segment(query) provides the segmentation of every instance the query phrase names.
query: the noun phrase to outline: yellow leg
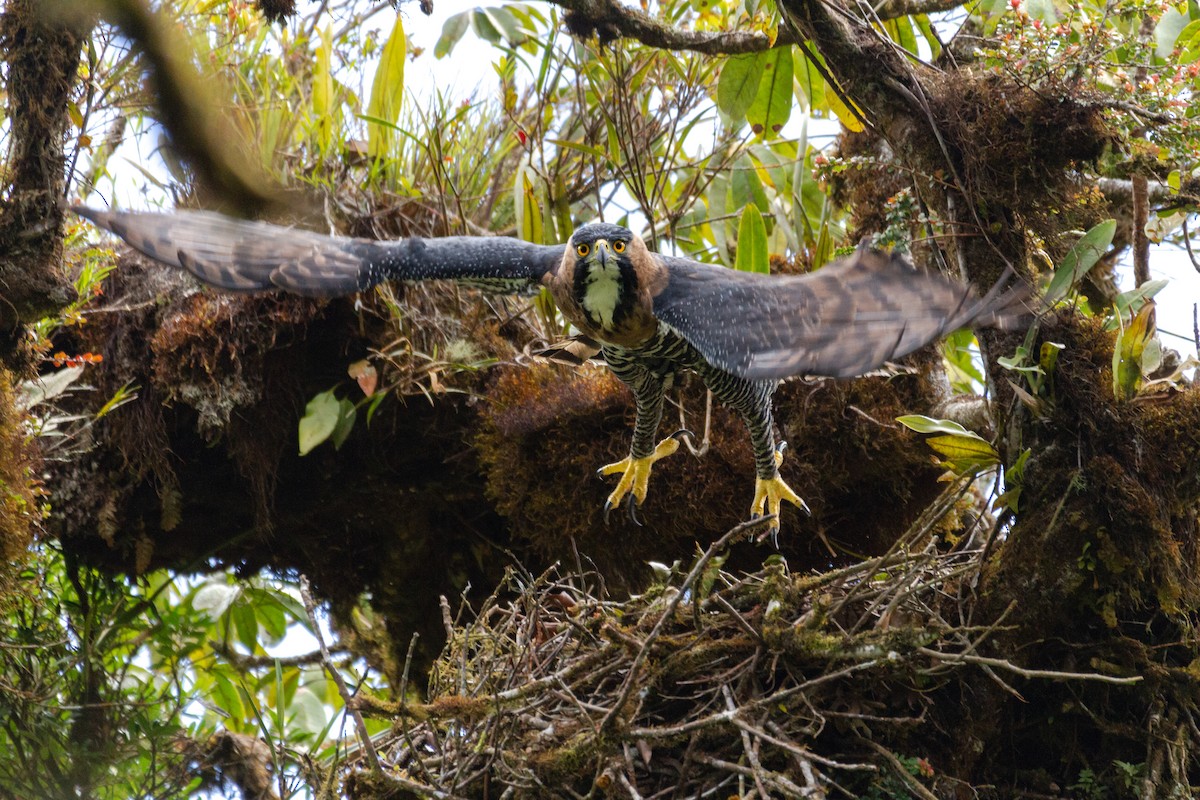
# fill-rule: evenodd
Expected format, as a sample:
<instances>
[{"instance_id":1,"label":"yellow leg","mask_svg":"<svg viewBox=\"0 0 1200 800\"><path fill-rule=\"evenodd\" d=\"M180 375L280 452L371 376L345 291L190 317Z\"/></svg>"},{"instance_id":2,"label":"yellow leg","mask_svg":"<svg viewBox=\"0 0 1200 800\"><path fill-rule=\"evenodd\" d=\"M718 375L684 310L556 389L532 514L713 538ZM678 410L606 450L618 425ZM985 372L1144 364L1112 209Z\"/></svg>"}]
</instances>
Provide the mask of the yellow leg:
<instances>
[{"instance_id":1,"label":"yellow leg","mask_svg":"<svg viewBox=\"0 0 1200 800\"><path fill-rule=\"evenodd\" d=\"M643 503L648 490L648 482L653 464L659 460L676 452L679 446L679 440L673 436L659 442L652 454L644 458L627 457L618 462L602 466L598 471L598 475L622 474L619 482L607 500L604 507L606 523L610 511L619 505L626 496L630 494L629 505L630 518L636 523L640 525L635 513L635 508Z\"/></svg>"},{"instance_id":2,"label":"yellow leg","mask_svg":"<svg viewBox=\"0 0 1200 800\"><path fill-rule=\"evenodd\" d=\"M769 514L775 517L768 532L773 536L778 532L780 526L779 519L781 504L785 500L795 505L807 514L811 513L806 503L776 474L774 478L766 479L756 477L754 498L752 502L751 517L755 518ZM775 452L776 467L781 466L783 459L783 444Z\"/></svg>"}]
</instances>

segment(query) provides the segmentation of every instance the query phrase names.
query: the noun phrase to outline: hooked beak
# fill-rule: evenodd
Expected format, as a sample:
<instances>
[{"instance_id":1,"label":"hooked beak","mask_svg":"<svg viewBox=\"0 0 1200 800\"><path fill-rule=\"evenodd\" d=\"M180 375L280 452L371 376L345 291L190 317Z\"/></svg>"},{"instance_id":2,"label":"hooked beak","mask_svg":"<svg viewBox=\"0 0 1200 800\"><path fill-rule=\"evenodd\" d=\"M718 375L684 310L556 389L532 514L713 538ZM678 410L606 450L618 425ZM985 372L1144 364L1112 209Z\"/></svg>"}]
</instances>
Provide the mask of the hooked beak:
<instances>
[{"instance_id":1,"label":"hooked beak","mask_svg":"<svg viewBox=\"0 0 1200 800\"><path fill-rule=\"evenodd\" d=\"M613 256L609 243L603 239L599 239L595 241L594 246L596 250L596 254L600 262L601 266L605 266Z\"/></svg>"}]
</instances>

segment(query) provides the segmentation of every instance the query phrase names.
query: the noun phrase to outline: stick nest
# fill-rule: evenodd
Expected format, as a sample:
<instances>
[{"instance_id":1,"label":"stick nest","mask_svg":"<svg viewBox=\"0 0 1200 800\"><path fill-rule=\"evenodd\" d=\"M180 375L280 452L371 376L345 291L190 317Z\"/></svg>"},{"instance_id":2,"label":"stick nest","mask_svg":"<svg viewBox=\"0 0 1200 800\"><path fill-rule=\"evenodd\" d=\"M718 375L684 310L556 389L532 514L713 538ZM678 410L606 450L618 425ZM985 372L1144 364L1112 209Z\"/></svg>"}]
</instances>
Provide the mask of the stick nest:
<instances>
[{"instance_id":1,"label":"stick nest","mask_svg":"<svg viewBox=\"0 0 1200 800\"><path fill-rule=\"evenodd\" d=\"M928 798L937 779L934 766L898 745L924 721L933 701L928 690L962 672L977 680L983 671L1004 686L1003 671L1027 672L1007 662L975 655L982 642L999 627L972 625L969 584L982 563L980 549L939 550L931 537L917 529L927 546L912 547L912 536L884 556L824 574L793 574L778 556L757 573L738 576L722 571L723 551L732 541L752 533L762 520L737 527L686 566L660 567L661 580L644 593L618 604L583 579L562 577L556 569L536 577L511 569L506 585L467 620L453 620L446 602L442 603L449 644L432 671L427 703L388 709L399 717L393 731L378 741L378 769L353 773L346 785L350 797L418 795L438 797L520 796L725 797L855 797L874 790ZM1045 677L1127 682L1107 675L1059 675ZM876 733L889 743L890 750L875 743Z\"/></svg>"}]
</instances>

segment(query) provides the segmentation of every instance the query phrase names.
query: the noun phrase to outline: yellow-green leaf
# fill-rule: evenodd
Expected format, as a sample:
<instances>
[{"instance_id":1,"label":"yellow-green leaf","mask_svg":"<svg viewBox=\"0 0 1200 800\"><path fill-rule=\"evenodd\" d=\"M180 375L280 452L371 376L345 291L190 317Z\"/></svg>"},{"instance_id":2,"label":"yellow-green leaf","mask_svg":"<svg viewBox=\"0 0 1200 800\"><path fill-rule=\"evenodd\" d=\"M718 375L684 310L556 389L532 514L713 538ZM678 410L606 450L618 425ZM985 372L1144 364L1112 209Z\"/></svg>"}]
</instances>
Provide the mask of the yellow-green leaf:
<instances>
[{"instance_id":1,"label":"yellow-green leaf","mask_svg":"<svg viewBox=\"0 0 1200 800\"><path fill-rule=\"evenodd\" d=\"M530 179L531 169L524 167L517 170L514 188L514 205L518 235L523 240L539 244L544 242L544 219L534 183Z\"/></svg>"},{"instance_id":2,"label":"yellow-green leaf","mask_svg":"<svg viewBox=\"0 0 1200 800\"><path fill-rule=\"evenodd\" d=\"M333 108L334 87L331 68L332 50L332 33L328 25L320 31L320 43L317 49L314 65L312 91L312 118L319 152L323 155L328 153L332 141L334 106Z\"/></svg>"},{"instance_id":3,"label":"yellow-green leaf","mask_svg":"<svg viewBox=\"0 0 1200 800\"><path fill-rule=\"evenodd\" d=\"M999 457L992 445L976 435L940 435L929 438L925 441L933 450L942 456L948 468L960 474L977 473L999 464Z\"/></svg>"},{"instance_id":4,"label":"yellow-green leaf","mask_svg":"<svg viewBox=\"0 0 1200 800\"><path fill-rule=\"evenodd\" d=\"M1149 352L1151 362L1160 360L1161 352L1157 347L1151 347L1150 343L1155 341L1155 305L1153 301L1148 301L1119 334L1114 348L1113 359L1113 372L1114 394L1118 400L1128 400L1135 396L1141 385L1144 374L1144 356Z\"/></svg>"},{"instance_id":5,"label":"yellow-green leaf","mask_svg":"<svg viewBox=\"0 0 1200 800\"><path fill-rule=\"evenodd\" d=\"M407 52L407 41L402 22L402 16L397 14L393 28L382 50L379 64L373 80L367 115L394 124L398 121L403 96L405 63ZM392 130L390 126L368 121L368 154L375 159L384 157L388 152Z\"/></svg>"},{"instance_id":6,"label":"yellow-green leaf","mask_svg":"<svg viewBox=\"0 0 1200 800\"><path fill-rule=\"evenodd\" d=\"M861 132L865 129L860 117L861 112L856 114L857 108L847 104L837 90L829 86L825 96L825 100L830 110L848 131L855 132Z\"/></svg>"},{"instance_id":7,"label":"yellow-green leaf","mask_svg":"<svg viewBox=\"0 0 1200 800\"><path fill-rule=\"evenodd\" d=\"M742 211L739 226L735 268L740 271L764 273L769 273L769 259L767 248L766 230L759 209L752 203L746 205Z\"/></svg>"}]
</instances>

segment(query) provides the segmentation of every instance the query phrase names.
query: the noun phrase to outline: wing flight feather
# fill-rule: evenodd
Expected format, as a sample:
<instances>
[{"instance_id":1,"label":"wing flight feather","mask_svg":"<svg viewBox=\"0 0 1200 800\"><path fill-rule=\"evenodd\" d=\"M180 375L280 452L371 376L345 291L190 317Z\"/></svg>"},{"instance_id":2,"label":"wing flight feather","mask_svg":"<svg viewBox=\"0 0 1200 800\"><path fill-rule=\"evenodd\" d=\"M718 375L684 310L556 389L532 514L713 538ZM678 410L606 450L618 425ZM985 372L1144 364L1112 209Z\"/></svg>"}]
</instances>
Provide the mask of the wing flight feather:
<instances>
[{"instance_id":1,"label":"wing flight feather","mask_svg":"<svg viewBox=\"0 0 1200 800\"><path fill-rule=\"evenodd\" d=\"M685 259L664 258L669 270L669 283L655 300L655 315L696 347L710 362L731 373L749 379L781 379L799 374L851 378L907 354L961 327L1005 327L1027 316L1028 289L1022 286L1006 291L996 289L981 299L968 286L938 274L918 270L901 257L863 250L844 260L801 276L761 276L707 265Z\"/></svg>"},{"instance_id":2,"label":"wing flight feather","mask_svg":"<svg viewBox=\"0 0 1200 800\"><path fill-rule=\"evenodd\" d=\"M315 296L333 296L362 291L385 280L415 280L438 279L463 280L497 291L516 292L534 290L562 258L563 246L538 246L507 237L447 237L436 239L410 238L388 242L331 236L267 223L241 220L212 212L132 213L103 211L76 205L72 211L121 237L138 251L158 261L186 269L202 281L225 290L246 292L274 289Z\"/></svg>"}]
</instances>

